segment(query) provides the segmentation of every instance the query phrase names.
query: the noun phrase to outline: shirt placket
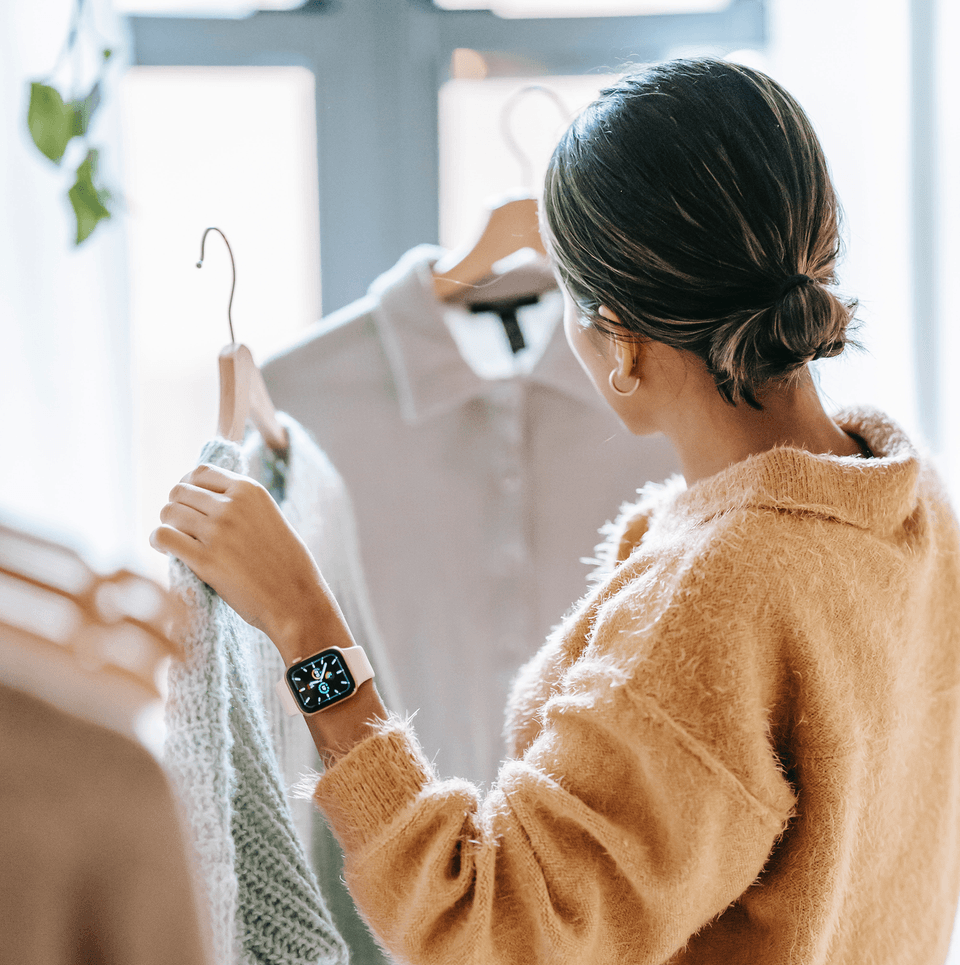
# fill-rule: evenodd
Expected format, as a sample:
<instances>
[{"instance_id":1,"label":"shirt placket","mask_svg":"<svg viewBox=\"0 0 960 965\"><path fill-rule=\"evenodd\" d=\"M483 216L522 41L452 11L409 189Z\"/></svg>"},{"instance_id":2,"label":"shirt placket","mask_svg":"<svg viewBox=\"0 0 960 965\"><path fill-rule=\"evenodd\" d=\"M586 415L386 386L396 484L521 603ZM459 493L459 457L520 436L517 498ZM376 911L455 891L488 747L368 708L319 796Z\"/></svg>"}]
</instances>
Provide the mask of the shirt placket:
<instances>
[{"instance_id":1,"label":"shirt placket","mask_svg":"<svg viewBox=\"0 0 960 965\"><path fill-rule=\"evenodd\" d=\"M529 503L530 455L527 403L528 387L524 379L514 378L497 385L492 399L498 450L493 550L497 581L496 598L500 604L492 615L497 659L497 688L505 698L516 670L530 656L533 597L529 586L532 555Z\"/></svg>"}]
</instances>

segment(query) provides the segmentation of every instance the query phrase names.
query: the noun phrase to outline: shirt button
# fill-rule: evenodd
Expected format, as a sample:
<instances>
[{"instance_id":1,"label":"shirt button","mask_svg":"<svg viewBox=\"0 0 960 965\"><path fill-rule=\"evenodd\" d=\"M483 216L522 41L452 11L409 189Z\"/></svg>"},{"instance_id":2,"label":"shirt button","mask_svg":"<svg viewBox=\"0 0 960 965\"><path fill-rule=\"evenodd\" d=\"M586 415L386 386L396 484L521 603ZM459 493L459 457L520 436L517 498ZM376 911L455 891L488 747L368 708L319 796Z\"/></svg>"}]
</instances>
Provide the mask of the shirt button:
<instances>
[{"instance_id":1,"label":"shirt button","mask_svg":"<svg viewBox=\"0 0 960 965\"><path fill-rule=\"evenodd\" d=\"M515 494L520 490L522 481L520 475L515 473L511 473L504 476L501 482L502 488L506 493Z\"/></svg>"}]
</instances>

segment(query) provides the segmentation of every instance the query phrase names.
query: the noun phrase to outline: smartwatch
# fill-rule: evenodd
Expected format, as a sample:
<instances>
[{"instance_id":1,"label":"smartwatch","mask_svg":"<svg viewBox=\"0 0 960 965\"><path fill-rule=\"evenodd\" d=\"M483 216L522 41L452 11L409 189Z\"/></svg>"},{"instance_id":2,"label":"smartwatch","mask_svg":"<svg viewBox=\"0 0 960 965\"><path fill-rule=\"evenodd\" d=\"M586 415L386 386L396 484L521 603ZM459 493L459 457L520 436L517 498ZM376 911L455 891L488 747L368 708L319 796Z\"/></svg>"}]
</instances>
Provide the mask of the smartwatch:
<instances>
[{"instance_id":1,"label":"smartwatch","mask_svg":"<svg viewBox=\"0 0 960 965\"><path fill-rule=\"evenodd\" d=\"M287 669L284 676L276 685L277 693L288 715L313 715L353 696L361 684L375 676L373 669L363 649L359 645L348 648L330 647L296 662Z\"/></svg>"}]
</instances>

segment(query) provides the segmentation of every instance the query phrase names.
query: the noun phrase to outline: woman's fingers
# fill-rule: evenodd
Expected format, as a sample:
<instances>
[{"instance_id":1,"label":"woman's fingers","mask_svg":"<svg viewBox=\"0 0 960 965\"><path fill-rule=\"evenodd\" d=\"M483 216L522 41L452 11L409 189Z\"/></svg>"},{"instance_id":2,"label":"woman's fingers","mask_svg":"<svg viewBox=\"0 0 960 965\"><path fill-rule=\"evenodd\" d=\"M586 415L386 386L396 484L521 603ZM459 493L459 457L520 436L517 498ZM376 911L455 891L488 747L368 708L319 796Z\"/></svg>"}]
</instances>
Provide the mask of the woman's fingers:
<instances>
[{"instance_id":1,"label":"woman's fingers","mask_svg":"<svg viewBox=\"0 0 960 965\"><path fill-rule=\"evenodd\" d=\"M259 516L259 497L264 496L272 505L272 500L263 488L247 477L211 466L201 465L189 473L171 489L168 501L160 511L161 522L195 540L207 548L216 548L218 552L229 551L237 521L244 517ZM165 547L164 552L173 552Z\"/></svg>"},{"instance_id":2,"label":"woman's fingers","mask_svg":"<svg viewBox=\"0 0 960 965\"><path fill-rule=\"evenodd\" d=\"M170 554L178 559L185 565L203 582L210 584L214 576L210 566L210 558L206 548L201 542L170 525L162 524L150 535L150 544L157 551Z\"/></svg>"},{"instance_id":3,"label":"woman's fingers","mask_svg":"<svg viewBox=\"0 0 960 965\"><path fill-rule=\"evenodd\" d=\"M169 502L161 510L160 523L149 541L156 550L176 556L243 618L271 635L298 647L301 626L312 628L342 621L313 558L264 486L245 476L203 464L190 472L171 490Z\"/></svg>"},{"instance_id":4,"label":"woman's fingers","mask_svg":"<svg viewBox=\"0 0 960 965\"><path fill-rule=\"evenodd\" d=\"M209 514L198 510L184 503L171 501L162 508L160 514L161 522L178 530L187 536L202 543L207 542L206 538L209 534L211 526Z\"/></svg>"},{"instance_id":5,"label":"woman's fingers","mask_svg":"<svg viewBox=\"0 0 960 965\"><path fill-rule=\"evenodd\" d=\"M201 563L199 555L210 540L213 534L214 523L219 511L225 508L230 499L218 492L202 488L186 481L182 481L174 486L169 495L169 500L160 511L161 525L150 536L150 545L160 552L174 555L196 572ZM212 474L206 478L211 482L216 481ZM191 478L194 473L189 473L184 480Z\"/></svg>"},{"instance_id":6,"label":"woman's fingers","mask_svg":"<svg viewBox=\"0 0 960 965\"><path fill-rule=\"evenodd\" d=\"M197 562L198 554L202 547L200 543L194 538L185 534L175 527L165 524L160 524L151 534L149 538L150 545L159 552L168 553L178 558L192 569Z\"/></svg>"},{"instance_id":7,"label":"woman's fingers","mask_svg":"<svg viewBox=\"0 0 960 965\"><path fill-rule=\"evenodd\" d=\"M167 506L179 504L190 508L201 514L208 516L215 515L218 509L224 506L226 499L224 495L186 482L180 482L173 487L169 494Z\"/></svg>"},{"instance_id":8,"label":"woman's fingers","mask_svg":"<svg viewBox=\"0 0 960 965\"><path fill-rule=\"evenodd\" d=\"M231 486L238 480L247 479L243 475L218 467L202 463L192 470L181 479L181 483L189 484L207 490L220 493L226 493Z\"/></svg>"}]
</instances>

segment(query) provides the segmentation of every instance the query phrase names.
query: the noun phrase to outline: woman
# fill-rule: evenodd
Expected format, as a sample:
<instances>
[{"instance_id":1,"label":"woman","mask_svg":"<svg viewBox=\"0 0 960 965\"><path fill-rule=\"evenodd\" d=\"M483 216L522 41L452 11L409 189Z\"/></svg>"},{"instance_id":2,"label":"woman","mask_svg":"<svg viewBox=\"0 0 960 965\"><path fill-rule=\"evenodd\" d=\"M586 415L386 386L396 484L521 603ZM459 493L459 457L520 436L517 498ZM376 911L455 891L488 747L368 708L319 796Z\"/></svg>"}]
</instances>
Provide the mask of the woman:
<instances>
[{"instance_id":1,"label":"woman","mask_svg":"<svg viewBox=\"0 0 960 965\"><path fill-rule=\"evenodd\" d=\"M946 955L960 882L960 556L956 524L937 478L896 426L879 413L862 410L826 415L806 363L842 351L853 308L830 291L838 250L838 208L818 141L800 107L772 79L724 61L667 62L623 78L576 119L554 152L544 188L544 233L567 300L565 324L570 345L603 397L633 433L665 432L681 458L685 478L649 490L611 526L591 592L575 606L516 680L506 721L511 754L486 797L464 780L440 781L420 752L409 724L390 717L369 680L351 697L305 719L329 767L314 792L344 847L350 890L382 943L402 960L418 963L898 963L934 963ZM243 477L202 465L173 489L152 545L179 557L276 643L287 663L352 641L320 574L263 489Z\"/></svg>"}]
</instances>

